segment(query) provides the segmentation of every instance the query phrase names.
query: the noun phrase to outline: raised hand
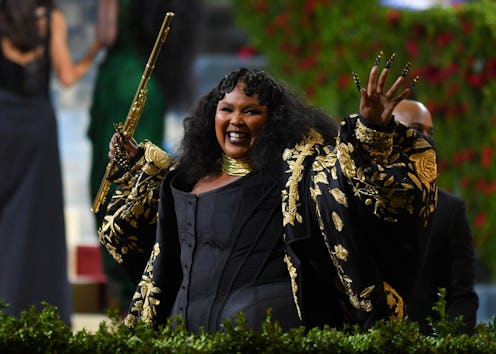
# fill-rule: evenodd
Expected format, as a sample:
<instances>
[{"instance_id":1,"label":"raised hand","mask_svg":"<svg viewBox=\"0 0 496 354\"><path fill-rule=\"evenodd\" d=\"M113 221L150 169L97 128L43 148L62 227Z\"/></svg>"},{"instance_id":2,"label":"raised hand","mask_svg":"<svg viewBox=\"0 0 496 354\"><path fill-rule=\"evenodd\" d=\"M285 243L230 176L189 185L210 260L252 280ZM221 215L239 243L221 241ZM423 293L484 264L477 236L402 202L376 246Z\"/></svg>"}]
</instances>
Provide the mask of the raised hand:
<instances>
[{"instance_id":1,"label":"raised hand","mask_svg":"<svg viewBox=\"0 0 496 354\"><path fill-rule=\"evenodd\" d=\"M409 69L410 63L405 66L401 74L389 89L386 88L386 80L395 57L395 53L390 57L386 63L385 67L377 78L380 69L379 67L382 57L382 50L376 60L370 72L367 85L367 89L361 87L357 73L353 73L355 83L361 95L360 105L359 109L360 115L368 121L376 125L387 125L392 117L392 113L397 104L409 95L418 80L418 75L414 80L410 86L403 90L397 95L397 92L406 78Z\"/></svg>"}]
</instances>

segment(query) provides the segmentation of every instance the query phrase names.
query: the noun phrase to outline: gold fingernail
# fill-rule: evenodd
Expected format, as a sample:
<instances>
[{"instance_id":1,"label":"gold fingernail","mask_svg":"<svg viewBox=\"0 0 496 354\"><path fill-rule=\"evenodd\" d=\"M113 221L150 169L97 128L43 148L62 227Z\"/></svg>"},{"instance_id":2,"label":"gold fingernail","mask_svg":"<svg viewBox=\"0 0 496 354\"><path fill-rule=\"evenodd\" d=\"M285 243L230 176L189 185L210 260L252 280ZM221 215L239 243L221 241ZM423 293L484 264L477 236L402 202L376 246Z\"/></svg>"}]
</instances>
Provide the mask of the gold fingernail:
<instances>
[{"instance_id":1,"label":"gold fingernail","mask_svg":"<svg viewBox=\"0 0 496 354\"><path fill-rule=\"evenodd\" d=\"M419 76L417 75L414 79L412 83L410 84L409 89L413 89L416 85L419 80Z\"/></svg>"},{"instance_id":2,"label":"gold fingernail","mask_svg":"<svg viewBox=\"0 0 496 354\"><path fill-rule=\"evenodd\" d=\"M411 64L412 63L408 62L403 69L401 75L402 77L406 77L408 75L409 69L411 65Z\"/></svg>"},{"instance_id":3,"label":"gold fingernail","mask_svg":"<svg viewBox=\"0 0 496 354\"><path fill-rule=\"evenodd\" d=\"M375 63L374 61L374 66L378 66L382 59L383 53L382 49L379 54L376 58Z\"/></svg>"},{"instance_id":4,"label":"gold fingernail","mask_svg":"<svg viewBox=\"0 0 496 354\"><path fill-rule=\"evenodd\" d=\"M359 92L361 88L361 87L359 78L357 74L355 73L357 72L353 72L353 78L355 85L358 90Z\"/></svg>"},{"instance_id":5,"label":"gold fingernail","mask_svg":"<svg viewBox=\"0 0 496 354\"><path fill-rule=\"evenodd\" d=\"M387 61L386 66L384 66L388 69L390 68L396 56L396 53L393 53Z\"/></svg>"}]
</instances>

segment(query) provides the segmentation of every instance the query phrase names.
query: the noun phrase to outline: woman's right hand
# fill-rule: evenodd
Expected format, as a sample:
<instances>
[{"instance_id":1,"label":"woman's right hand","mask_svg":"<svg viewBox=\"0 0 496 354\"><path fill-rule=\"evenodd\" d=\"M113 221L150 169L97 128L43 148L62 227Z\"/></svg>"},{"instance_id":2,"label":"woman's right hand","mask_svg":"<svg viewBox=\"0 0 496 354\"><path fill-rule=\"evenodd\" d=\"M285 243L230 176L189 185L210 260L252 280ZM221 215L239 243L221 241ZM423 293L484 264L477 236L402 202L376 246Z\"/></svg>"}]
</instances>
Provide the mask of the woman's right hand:
<instances>
[{"instance_id":1,"label":"woman's right hand","mask_svg":"<svg viewBox=\"0 0 496 354\"><path fill-rule=\"evenodd\" d=\"M119 155L123 158L127 159L128 161L132 161L136 156L139 152L139 147L136 141L133 137L129 138L125 138L120 132L113 133L113 135L109 143L109 151L108 155L109 159L116 160Z\"/></svg>"}]
</instances>

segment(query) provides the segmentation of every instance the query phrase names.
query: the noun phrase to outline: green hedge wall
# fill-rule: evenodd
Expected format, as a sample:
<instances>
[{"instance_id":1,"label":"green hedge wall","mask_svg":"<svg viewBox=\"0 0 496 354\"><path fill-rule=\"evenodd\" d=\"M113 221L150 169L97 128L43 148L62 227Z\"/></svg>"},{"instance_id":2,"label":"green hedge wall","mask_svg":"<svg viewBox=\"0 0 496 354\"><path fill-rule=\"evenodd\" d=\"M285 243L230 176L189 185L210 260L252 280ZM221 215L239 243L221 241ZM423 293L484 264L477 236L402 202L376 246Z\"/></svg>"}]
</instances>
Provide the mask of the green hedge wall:
<instances>
[{"instance_id":1,"label":"green hedge wall","mask_svg":"<svg viewBox=\"0 0 496 354\"><path fill-rule=\"evenodd\" d=\"M492 354L496 352L496 333L494 324L478 324L472 336L458 334L457 322L448 322L441 310L441 319L433 324L437 335L427 336L419 334L417 325L406 321L386 321L377 323L373 328L364 332L352 326L340 331L331 328L305 330L303 327L283 332L277 323L272 322L269 317L259 330L247 329L243 317L239 316L237 324L225 323L225 332L212 334L203 333L192 334L182 328L172 330L168 325L155 329L140 322L133 331L122 324L116 314L111 315L111 320L103 322L95 333L84 330L74 332L61 321L54 307L46 306L39 315L34 309L22 313L19 317L7 316L0 308L0 353L69 353L73 354L126 353L140 354L165 353L183 354L190 353L357 353L484 353Z\"/></svg>"},{"instance_id":2,"label":"green hedge wall","mask_svg":"<svg viewBox=\"0 0 496 354\"><path fill-rule=\"evenodd\" d=\"M441 7L415 12L382 7L377 0L233 0L238 22L248 33L252 46L267 59L270 72L297 92L305 93L310 101L324 108L338 119L347 114L358 110L358 96L351 74L356 71L364 84L376 56L382 49L387 59L393 52L397 54L393 70L398 76L406 62L411 62L411 76L420 75L420 80L415 90L415 98L425 103L433 115L439 160L439 185L465 198L476 249L496 280L496 237L491 236L496 224L496 197L496 168L494 161L496 138L496 0L479 0L452 7Z\"/></svg>"}]
</instances>

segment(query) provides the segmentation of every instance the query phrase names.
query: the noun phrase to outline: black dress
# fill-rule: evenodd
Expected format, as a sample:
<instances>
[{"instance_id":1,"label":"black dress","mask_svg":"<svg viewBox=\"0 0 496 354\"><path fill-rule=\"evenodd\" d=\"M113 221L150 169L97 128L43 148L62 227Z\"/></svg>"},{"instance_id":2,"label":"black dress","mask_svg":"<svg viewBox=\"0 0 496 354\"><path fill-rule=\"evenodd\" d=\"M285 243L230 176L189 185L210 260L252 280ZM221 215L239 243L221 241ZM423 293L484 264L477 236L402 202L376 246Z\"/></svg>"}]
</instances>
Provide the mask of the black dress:
<instances>
[{"instance_id":1,"label":"black dress","mask_svg":"<svg viewBox=\"0 0 496 354\"><path fill-rule=\"evenodd\" d=\"M429 144L395 121L382 132L367 126L357 115L345 117L336 147L327 146L319 133L312 131L303 140L284 151L281 158L223 188L196 196L186 194L192 187L181 183L183 170L172 157L150 142L142 142L143 155L130 171L121 171L111 178L119 187L112 198L98 237L116 261L121 264L137 286L125 323L132 328L139 320L154 325L164 324L170 315L183 314L189 329L195 330L203 325L210 331L217 330L222 318L230 318L238 309L245 310L243 303L254 305L255 314L251 318L260 318L267 306L261 303L258 290L268 283L272 286L290 281L293 302L286 300L289 321L283 316L276 318L289 328L295 325L289 311L296 310L302 324L308 328L326 325L339 328L348 323L368 328L380 318L405 318L403 298L409 296L428 242L426 235L437 195L435 154ZM279 274L284 261L288 275ZM277 254L282 247L285 256ZM281 238L284 246L277 246Z\"/></svg>"},{"instance_id":2,"label":"black dress","mask_svg":"<svg viewBox=\"0 0 496 354\"><path fill-rule=\"evenodd\" d=\"M49 78L50 68L48 35L43 44L43 56L24 66L19 65L6 58L0 47L0 169L1 173L0 198L0 298L8 304L8 308L4 310L7 314L16 315L33 304L41 308L41 300L57 307L62 318L66 323L70 323L71 305L70 290L67 272L67 257L63 208L62 184L56 120L49 96Z\"/></svg>"},{"instance_id":3,"label":"black dress","mask_svg":"<svg viewBox=\"0 0 496 354\"><path fill-rule=\"evenodd\" d=\"M175 178L172 183L172 190L177 216L178 232L181 251L182 281L171 314L174 318L179 315L183 318L188 329L197 332L202 325L209 332L222 331L221 322L226 319L235 320L238 312L243 311L249 327L258 327L266 317L266 309L272 308L272 319L280 322L285 329L304 324L298 318L291 289L291 284L284 258L279 190L275 181L262 178L259 171L248 175L226 186L198 195L179 190L190 188L179 185L180 178ZM251 188L255 188L262 192L255 194Z\"/></svg>"}]
</instances>

